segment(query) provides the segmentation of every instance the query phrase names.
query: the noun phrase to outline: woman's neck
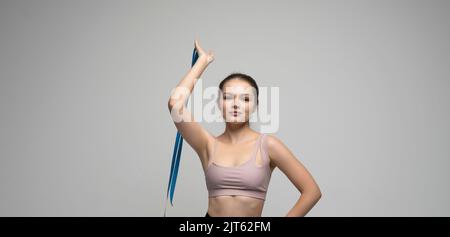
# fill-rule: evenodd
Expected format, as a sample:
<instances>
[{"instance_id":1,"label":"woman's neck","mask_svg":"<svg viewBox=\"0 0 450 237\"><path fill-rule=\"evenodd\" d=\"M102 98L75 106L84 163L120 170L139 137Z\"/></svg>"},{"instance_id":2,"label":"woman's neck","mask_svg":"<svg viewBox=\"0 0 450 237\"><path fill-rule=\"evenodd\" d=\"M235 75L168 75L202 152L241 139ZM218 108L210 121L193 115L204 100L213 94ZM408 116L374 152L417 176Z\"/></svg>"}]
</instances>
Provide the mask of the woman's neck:
<instances>
[{"instance_id":1,"label":"woman's neck","mask_svg":"<svg viewBox=\"0 0 450 237\"><path fill-rule=\"evenodd\" d=\"M257 132L256 132L249 127L249 122L245 122L247 123L236 123L238 124L230 123L226 123L225 133L224 131L223 135L229 142L233 144L245 142L254 139L254 137L258 135Z\"/></svg>"}]
</instances>

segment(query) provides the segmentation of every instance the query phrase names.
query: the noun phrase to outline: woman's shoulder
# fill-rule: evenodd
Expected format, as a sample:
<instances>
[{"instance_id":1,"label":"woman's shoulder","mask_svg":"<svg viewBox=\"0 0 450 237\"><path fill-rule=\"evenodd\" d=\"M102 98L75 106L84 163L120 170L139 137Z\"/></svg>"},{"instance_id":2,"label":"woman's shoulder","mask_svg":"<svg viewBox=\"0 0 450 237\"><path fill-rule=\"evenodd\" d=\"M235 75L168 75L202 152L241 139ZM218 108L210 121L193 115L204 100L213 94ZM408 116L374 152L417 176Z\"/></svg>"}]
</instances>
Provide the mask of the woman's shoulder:
<instances>
[{"instance_id":1,"label":"woman's shoulder","mask_svg":"<svg viewBox=\"0 0 450 237\"><path fill-rule=\"evenodd\" d=\"M264 137L265 141L270 142L272 142L276 140L279 140L275 134L273 133L262 133L260 134Z\"/></svg>"},{"instance_id":2,"label":"woman's shoulder","mask_svg":"<svg viewBox=\"0 0 450 237\"><path fill-rule=\"evenodd\" d=\"M262 133L264 137L264 139L263 143L267 150L273 150L284 146L284 145L280 138L278 138L275 134L271 133Z\"/></svg>"},{"instance_id":3,"label":"woman's shoulder","mask_svg":"<svg viewBox=\"0 0 450 237\"><path fill-rule=\"evenodd\" d=\"M270 161L270 166L272 170L276 167L275 162L275 161L273 158L276 150L278 150L280 146L280 144L282 144L281 140L274 134L272 133L262 133L263 137L262 143L262 147L265 153L268 157Z\"/></svg>"}]
</instances>

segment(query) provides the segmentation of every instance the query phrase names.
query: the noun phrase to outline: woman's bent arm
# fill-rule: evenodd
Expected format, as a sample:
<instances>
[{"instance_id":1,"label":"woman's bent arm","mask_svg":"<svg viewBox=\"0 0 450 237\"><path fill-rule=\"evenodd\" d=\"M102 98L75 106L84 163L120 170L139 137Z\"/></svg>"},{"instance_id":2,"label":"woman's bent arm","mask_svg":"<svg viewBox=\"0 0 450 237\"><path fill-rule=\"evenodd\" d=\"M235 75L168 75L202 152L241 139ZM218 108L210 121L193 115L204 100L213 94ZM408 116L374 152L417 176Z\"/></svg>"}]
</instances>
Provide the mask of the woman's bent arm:
<instances>
[{"instance_id":1,"label":"woman's bent arm","mask_svg":"<svg viewBox=\"0 0 450 237\"><path fill-rule=\"evenodd\" d=\"M306 168L294 155L284 143L274 136L269 135L267 141L269 156L271 160L287 177L295 186L299 191L301 195L296 203L286 215L286 217L304 217L314 206L318 202L322 195L319 187L310 173Z\"/></svg>"}]
</instances>

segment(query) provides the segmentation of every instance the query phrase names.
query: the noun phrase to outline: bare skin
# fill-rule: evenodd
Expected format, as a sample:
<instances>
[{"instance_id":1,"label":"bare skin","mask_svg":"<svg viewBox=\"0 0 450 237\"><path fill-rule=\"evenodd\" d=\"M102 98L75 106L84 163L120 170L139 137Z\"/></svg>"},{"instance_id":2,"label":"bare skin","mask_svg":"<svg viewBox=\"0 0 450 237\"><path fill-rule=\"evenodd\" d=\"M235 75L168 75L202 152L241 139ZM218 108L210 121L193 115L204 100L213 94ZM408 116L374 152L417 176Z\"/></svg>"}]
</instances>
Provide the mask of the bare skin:
<instances>
[{"instance_id":1,"label":"bare skin","mask_svg":"<svg viewBox=\"0 0 450 237\"><path fill-rule=\"evenodd\" d=\"M249 127L249 119L257 105L256 97L252 92L252 86L245 81L238 79L228 81L220 95L219 106L226 123L225 131L216 138L193 119L192 115L186 107L186 101L192 91L195 84L210 63L214 61L214 55L212 51L205 52L196 39L195 46L199 54L198 60L178 84L168 101L168 106L176 127L186 141L197 153L204 171L213 163L217 165L229 167L238 166L248 160L255 146L256 140L260 134ZM305 216L318 201L321 197L321 191L310 173L284 144L279 139L272 135L267 135L266 141L270 162L271 171L278 167L299 191L300 195L298 200L285 216L290 217L296 217ZM218 196L208 198L208 212L212 217L227 216L261 216L265 200L243 196ZM261 165L261 154L258 148L255 165ZM213 146L216 139L218 143L215 151ZM213 153L214 157L210 160Z\"/></svg>"}]
</instances>

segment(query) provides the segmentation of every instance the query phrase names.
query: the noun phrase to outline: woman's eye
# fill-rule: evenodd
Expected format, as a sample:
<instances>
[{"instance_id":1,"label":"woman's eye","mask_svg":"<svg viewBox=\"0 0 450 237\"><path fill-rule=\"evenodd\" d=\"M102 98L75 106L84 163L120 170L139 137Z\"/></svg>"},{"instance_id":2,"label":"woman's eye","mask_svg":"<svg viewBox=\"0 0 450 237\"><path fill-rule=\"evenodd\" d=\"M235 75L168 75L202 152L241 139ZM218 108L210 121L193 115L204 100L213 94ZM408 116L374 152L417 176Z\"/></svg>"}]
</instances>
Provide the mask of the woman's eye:
<instances>
[{"instance_id":1,"label":"woman's eye","mask_svg":"<svg viewBox=\"0 0 450 237\"><path fill-rule=\"evenodd\" d=\"M230 99L232 97L228 96L223 96L223 99Z\"/></svg>"},{"instance_id":2,"label":"woman's eye","mask_svg":"<svg viewBox=\"0 0 450 237\"><path fill-rule=\"evenodd\" d=\"M243 99L247 102L249 101L249 98L247 97Z\"/></svg>"}]
</instances>

